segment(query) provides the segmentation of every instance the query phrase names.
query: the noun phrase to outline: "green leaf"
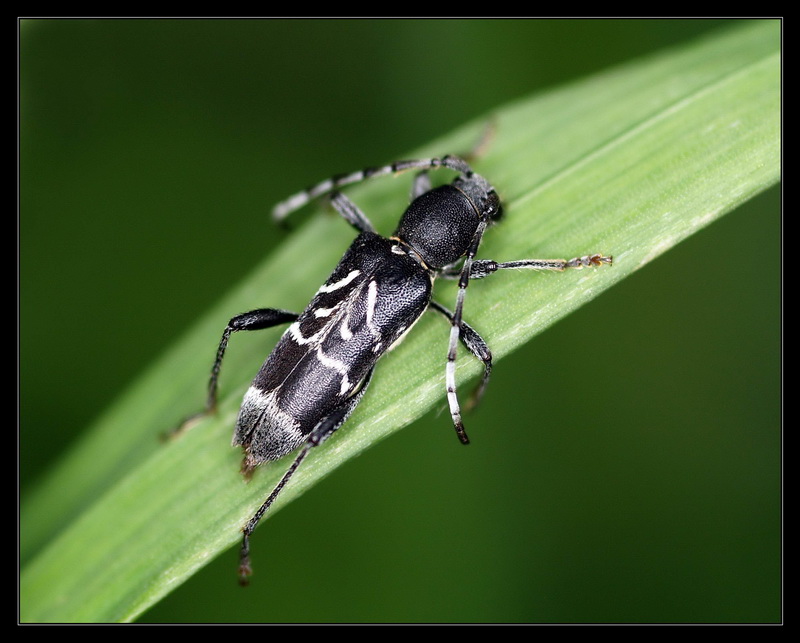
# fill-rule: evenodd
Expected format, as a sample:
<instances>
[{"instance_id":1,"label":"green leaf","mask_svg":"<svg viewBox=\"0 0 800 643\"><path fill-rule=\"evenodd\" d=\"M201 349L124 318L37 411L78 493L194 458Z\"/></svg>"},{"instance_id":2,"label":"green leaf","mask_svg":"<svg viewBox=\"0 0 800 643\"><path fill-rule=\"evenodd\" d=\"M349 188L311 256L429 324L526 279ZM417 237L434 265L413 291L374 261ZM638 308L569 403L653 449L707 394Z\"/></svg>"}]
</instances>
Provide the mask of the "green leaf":
<instances>
[{"instance_id":1,"label":"green leaf","mask_svg":"<svg viewBox=\"0 0 800 643\"><path fill-rule=\"evenodd\" d=\"M614 254L615 266L556 274L522 272L496 275L471 287L467 299L468 320L487 338L497 359L735 207L780 180L780 24L776 21L760 21L627 65L505 107L407 156L428 156L469 150L490 118L496 126L496 138L474 167L495 184L505 202L507 218L486 236L480 255L497 259L568 257L594 252ZM181 438L161 446L156 437L201 405L206 376L221 329L233 314L263 304L263 292L287 309L301 309L330 271L354 233L336 217L318 216L311 218L133 386L23 502L21 517L21 620L25 622L130 621L214 557L239 541L241 528L285 470L289 459L261 468L247 485L238 473L240 454L227 446L240 399L264 355L264 342L274 342L280 331L265 331L259 338L235 336L223 369L221 411ZM447 331L444 320L426 315L403 344L380 363L368 394L345 427L309 456L273 509L270 516L347 460L421 416L443 398L443 368ZM384 179L348 190L381 230L390 233L408 189L408 179ZM463 356L456 372L463 391L481 367L476 361ZM437 300L452 306L455 285L441 282L436 289ZM289 273L283 268L298 257L308 258Z\"/></svg>"}]
</instances>

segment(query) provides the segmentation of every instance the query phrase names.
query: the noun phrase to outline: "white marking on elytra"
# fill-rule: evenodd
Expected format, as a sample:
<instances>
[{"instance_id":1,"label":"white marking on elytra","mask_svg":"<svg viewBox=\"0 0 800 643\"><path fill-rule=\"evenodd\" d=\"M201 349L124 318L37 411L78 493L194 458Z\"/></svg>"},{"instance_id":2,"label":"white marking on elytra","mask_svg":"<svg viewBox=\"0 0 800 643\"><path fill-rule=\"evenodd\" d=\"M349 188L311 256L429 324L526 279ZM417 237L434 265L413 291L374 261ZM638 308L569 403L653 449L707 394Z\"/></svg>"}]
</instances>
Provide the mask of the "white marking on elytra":
<instances>
[{"instance_id":1,"label":"white marking on elytra","mask_svg":"<svg viewBox=\"0 0 800 643\"><path fill-rule=\"evenodd\" d=\"M316 343L326 331L326 327L307 338L302 335L299 322L295 322L289 326L286 332L288 334L292 337L297 344L302 345L312 343Z\"/></svg>"},{"instance_id":2,"label":"white marking on elytra","mask_svg":"<svg viewBox=\"0 0 800 643\"><path fill-rule=\"evenodd\" d=\"M338 309L338 305L330 308L318 308L314 310L314 316L317 318L328 317Z\"/></svg>"},{"instance_id":3,"label":"white marking on elytra","mask_svg":"<svg viewBox=\"0 0 800 643\"><path fill-rule=\"evenodd\" d=\"M292 438L296 440L302 440L305 436L299 431L299 422L280 408L275 391L266 392L256 387L250 386L244 396L243 401L239 414L240 424L246 414L248 419L268 417L270 426L286 434L287 438ZM237 444L235 434L233 445Z\"/></svg>"},{"instance_id":4,"label":"white marking on elytra","mask_svg":"<svg viewBox=\"0 0 800 643\"><path fill-rule=\"evenodd\" d=\"M325 293L334 291L344 287L350 283L361 274L359 270L353 270L345 277L337 282L324 285L319 288L318 293Z\"/></svg>"},{"instance_id":5,"label":"white marking on elytra","mask_svg":"<svg viewBox=\"0 0 800 643\"><path fill-rule=\"evenodd\" d=\"M346 341L348 341L353 338L353 334L349 327L349 323L350 317L349 312L341 322L339 330L341 338Z\"/></svg>"},{"instance_id":6,"label":"white marking on elytra","mask_svg":"<svg viewBox=\"0 0 800 643\"><path fill-rule=\"evenodd\" d=\"M346 375L349 369L345 363L339 360L330 357L324 353L321 347L317 347L317 357L322 365L328 368L330 368L338 372L343 375Z\"/></svg>"},{"instance_id":7,"label":"white marking on elytra","mask_svg":"<svg viewBox=\"0 0 800 643\"><path fill-rule=\"evenodd\" d=\"M346 395L351 387L351 384L348 377L349 370L347 365L341 361L330 357L324 353L321 347L317 347L316 355L319 361L322 365L335 371L342 376L342 380L339 395L342 396Z\"/></svg>"},{"instance_id":8,"label":"white marking on elytra","mask_svg":"<svg viewBox=\"0 0 800 643\"><path fill-rule=\"evenodd\" d=\"M380 334L374 323L374 314L377 301L377 282L373 280L369 282L367 297L366 320L367 325L372 333L377 336Z\"/></svg>"},{"instance_id":9,"label":"white marking on elytra","mask_svg":"<svg viewBox=\"0 0 800 643\"><path fill-rule=\"evenodd\" d=\"M342 379L339 395L344 397L348 392L351 386L348 376L345 374Z\"/></svg>"}]
</instances>

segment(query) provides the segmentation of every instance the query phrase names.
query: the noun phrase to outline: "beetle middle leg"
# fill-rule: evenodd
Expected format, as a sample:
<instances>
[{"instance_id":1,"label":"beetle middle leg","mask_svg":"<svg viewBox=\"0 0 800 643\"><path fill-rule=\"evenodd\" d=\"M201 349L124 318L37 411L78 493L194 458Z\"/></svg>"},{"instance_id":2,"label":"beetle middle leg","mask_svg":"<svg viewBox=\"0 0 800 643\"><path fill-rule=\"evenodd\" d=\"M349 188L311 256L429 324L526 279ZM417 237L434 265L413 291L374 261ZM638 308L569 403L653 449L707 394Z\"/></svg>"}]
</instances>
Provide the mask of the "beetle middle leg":
<instances>
[{"instance_id":1,"label":"beetle middle leg","mask_svg":"<svg viewBox=\"0 0 800 643\"><path fill-rule=\"evenodd\" d=\"M262 330L279 325L296 321L299 316L297 313L279 309L266 308L251 311L237 315L229 321L224 331L219 344L215 361L212 368L205 411L206 414L212 413L216 410L219 373L230 336L233 332Z\"/></svg>"},{"instance_id":2,"label":"beetle middle leg","mask_svg":"<svg viewBox=\"0 0 800 643\"><path fill-rule=\"evenodd\" d=\"M166 438L174 438L188 431L195 423L216 411L217 403L219 374L230 336L233 332L262 330L297 320L299 314L280 309L265 308L251 311L237 315L230 320L223 332L212 368L208 386L208 392L204 410L185 419L178 427L167 433Z\"/></svg>"}]
</instances>

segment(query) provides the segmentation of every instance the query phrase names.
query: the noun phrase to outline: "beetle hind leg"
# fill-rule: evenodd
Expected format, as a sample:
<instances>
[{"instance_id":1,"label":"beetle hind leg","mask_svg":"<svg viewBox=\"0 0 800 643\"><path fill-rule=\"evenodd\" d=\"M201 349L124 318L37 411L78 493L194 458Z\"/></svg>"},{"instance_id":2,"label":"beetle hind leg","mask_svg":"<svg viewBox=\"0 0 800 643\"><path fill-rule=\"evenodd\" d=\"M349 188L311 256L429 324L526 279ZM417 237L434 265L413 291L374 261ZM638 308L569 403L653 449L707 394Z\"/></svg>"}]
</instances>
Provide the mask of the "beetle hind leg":
<instances>
[{"instance_id":1,"label":"beetle hind leg","mask_svg":"<svg viewBox=\"0 0 800 643\"><path fill-rule=\"evenodd\" d=\"M311 449L321 444L335 432L345 421L356 407L369 385L374 369L373 367L366 375L357 391L318 423L308 436L306 441L290 466L264 502L242 529L243 536L240 552L239 583L247 586L249 577L252 573L252 567L249 554L249 538L264 515L270 508L280 493L306 457ZM247 466L247 455L242 465L243 472L247 474L252 473L254 466Z\"/></svg>"}]
</instances>

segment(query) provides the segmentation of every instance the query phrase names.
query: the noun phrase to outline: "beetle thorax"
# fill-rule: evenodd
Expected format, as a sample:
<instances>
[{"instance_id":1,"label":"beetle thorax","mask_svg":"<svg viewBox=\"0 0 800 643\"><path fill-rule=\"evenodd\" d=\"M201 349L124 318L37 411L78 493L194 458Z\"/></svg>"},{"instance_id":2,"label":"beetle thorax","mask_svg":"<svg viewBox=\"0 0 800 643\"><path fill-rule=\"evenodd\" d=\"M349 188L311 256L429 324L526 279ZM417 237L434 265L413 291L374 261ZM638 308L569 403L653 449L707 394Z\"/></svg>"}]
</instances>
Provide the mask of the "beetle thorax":
<instances>
[{"instance_id":1,"label":"beetle thorax","mask_svg":"<svg viewBox=\"0 0 800 643\"><path fill-rule=\"evenodd\" d=\"M455 262L466 253L473 239L478 226L480 215L471 199L463 192L452 185L444 185L425 193L413 201L404 214L394 235L412 248L430 268L437 269Z\"/></svg>"}]
</instances>

